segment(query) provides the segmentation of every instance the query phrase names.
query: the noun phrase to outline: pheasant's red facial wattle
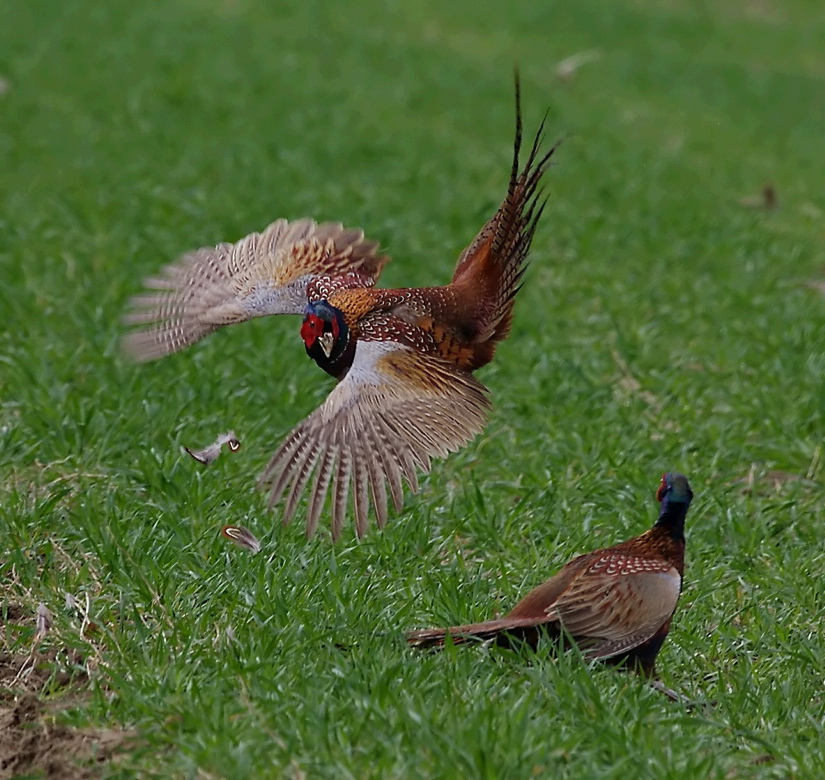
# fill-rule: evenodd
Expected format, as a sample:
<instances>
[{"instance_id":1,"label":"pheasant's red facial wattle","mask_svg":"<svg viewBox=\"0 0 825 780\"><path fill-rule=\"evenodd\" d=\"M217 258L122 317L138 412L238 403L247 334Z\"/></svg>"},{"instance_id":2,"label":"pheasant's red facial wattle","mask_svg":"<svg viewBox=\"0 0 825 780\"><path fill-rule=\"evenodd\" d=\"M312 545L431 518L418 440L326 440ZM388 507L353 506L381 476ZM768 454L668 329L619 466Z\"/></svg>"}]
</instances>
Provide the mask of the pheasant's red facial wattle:
<instances>
[{"instance_id":1,"label":"pheasant's red facial wattle","mask_svg":"<svg viewBox=\"0 0 825 780\"><path fill-rule=\"evenodd\" d=\"M323 335L324 329L324 322L321 318L314 314L310 314L305 317L301 327L301 336L307 348L311 348L319 337Z\"/></svg>"},{"instance_id":2,"label":"pheasant's red facial wattle","mask_svg":"<svg viewBox=\"0 0 825 780\"><path fill-rule=\"evenodd\" d=\"M656 496L657 501L661 502L664 498L668 488L667 482L666 475L663 475L660 485L657 491Z\"/></svg>"}]
</instances>

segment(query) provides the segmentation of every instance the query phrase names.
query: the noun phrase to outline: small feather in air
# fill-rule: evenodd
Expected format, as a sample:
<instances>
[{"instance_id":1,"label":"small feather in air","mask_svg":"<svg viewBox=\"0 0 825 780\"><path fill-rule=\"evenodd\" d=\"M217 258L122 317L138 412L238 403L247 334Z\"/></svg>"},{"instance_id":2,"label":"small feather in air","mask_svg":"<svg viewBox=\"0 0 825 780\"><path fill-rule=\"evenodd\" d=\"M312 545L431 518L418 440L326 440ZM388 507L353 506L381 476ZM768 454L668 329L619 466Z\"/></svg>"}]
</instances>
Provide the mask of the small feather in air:
<instances>
[{"instance_id":1,"label":"small feather in air","mask_svg":"<svg viewBox=\"0 0 825 780\"><path fill-rule=\"evenodd\" d=\"M38 604L36 616L36 633L38 638L44 637L50 629L52 624L51 614L43 602Z\"/></svg>"},{"instance_id":2,"label":"small feather in air","mask_svg":"<svg viewBox=\"0 0 825 780\"><path fill-rule=\"evenodd\" d=\"M184 451L197 461L205 465L210 465L220 455L222 447L226 445L231 452L236 452L240 448L241 444L234 431L228 431L227 433L219 435L214 443L201 450L193 450L188 447L183 447Z\"/></svg>"},{"instance_id":3,"label":"small feather in air","mask_svg":"<svg viewBox=\"0 0 825 780\"><path fill-rule=\"evenodd\" d=\"M221 528L221 534L230 540L240 547L250 550L254 554L258 553L261 549L261 545L259 541L248 529L238 526L228 525Z\"/></svg>"},{"instance_id":4,"label":"small feather in air","mask_svg":"<svg viewBox=\"0 0 825 780\"><path fill-rule=\"evenodd\" d=\"M766 183L757 195L741 198L739 202L743 207L770 211L775 210L778 206L778 199L776 190L773 184Z\"/></svg>"},{"instance_id":5,"label":"small feather in air","mask_svg":"<svg viewBox=\"0 0 825 780\"><path fill-rule=\"evenodd\" d=\"M568 81L572 79L578 69L584 65L598 60L601 56L601 52L596 49L588 49L572 55L558 62L554 70L555 77L563 81Z\"/></svg>"}]
</instances>

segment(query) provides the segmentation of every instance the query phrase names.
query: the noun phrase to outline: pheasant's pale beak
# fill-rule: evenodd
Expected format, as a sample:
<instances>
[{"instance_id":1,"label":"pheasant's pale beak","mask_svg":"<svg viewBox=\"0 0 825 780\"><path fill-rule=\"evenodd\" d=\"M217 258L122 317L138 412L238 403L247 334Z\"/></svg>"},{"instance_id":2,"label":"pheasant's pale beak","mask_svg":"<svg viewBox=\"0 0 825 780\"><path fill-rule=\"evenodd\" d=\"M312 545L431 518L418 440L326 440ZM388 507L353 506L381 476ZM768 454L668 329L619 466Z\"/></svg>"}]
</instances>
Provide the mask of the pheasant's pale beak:
<instances>
[{"instance_id":1,"label":"pheasant's pale beak","mask_svg":"<svg viewBox=\"0 0 825 780\"><path fill-rule=\"evenodd\" d=\"M317 339L326 357L329 358L331 354L334 344L334 338L333 334L328 332L321 335Z\"/></svg>"}]
</instances>

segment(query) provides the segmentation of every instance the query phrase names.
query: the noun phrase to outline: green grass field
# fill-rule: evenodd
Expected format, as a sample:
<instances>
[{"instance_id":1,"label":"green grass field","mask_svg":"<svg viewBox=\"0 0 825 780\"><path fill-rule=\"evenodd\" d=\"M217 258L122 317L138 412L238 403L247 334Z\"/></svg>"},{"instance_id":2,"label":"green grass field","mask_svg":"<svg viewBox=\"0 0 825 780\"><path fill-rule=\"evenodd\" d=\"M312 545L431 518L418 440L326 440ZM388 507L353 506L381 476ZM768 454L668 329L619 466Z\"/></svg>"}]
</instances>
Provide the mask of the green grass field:
<instances>
[{"instance_id":1,"label":"green grass field","mask_svg":"<svg viewBox=\"0 0 825 780\"><path fill-rule=\"evenodd\" d=\"M234 777L500 777L811 778L825 775L823 592L825 505L825 16L819 2L760 0L479 4L475 2L267 3L262 0L180 0L158 3L27 0L0 8L0 532L2 658L55 658L36 693L73 728L126 730L124 755L93 770L117 776ZM278 218L307 216L361 226L393 256L383 286L445 283L458 253L497 206L506 188L513 131L513 64L520 64L527 135L549 109L548 138L567 137L547 178L549 199L509 340L479 378L491 388L496 411L484 435L437 467L384 532L332 544L327 530L307 543L300 522L284 529L253 484L281 437L328 394L332 382L305 357L296 319L259 319L160 362L136 367L120 354L121 314L144 277L189 248L238 238ZM689 474L697 497L688 520L687 587L658 664L664 682L709 707L675 705L631 676L581 663L577 657L478 648L417 657L402 642L405 629L490 618L578 553L642 533L656 516L653 493L663 470ZM180 452L180 445L201 446L229 427L239 432L243 448L204 470ZM217 535L224 523L245 524L264 548L254 557ZM740 200L775 186L777 209L747 208ZM33 613L41 601L52 613L53 627L38 644ZM594 59L560 79L558 62L590 49ZM6 676L0 707L11 707L27 684ZM89 632L64 594L75 596L98 628Z\"/></svg>"}]
</instances>

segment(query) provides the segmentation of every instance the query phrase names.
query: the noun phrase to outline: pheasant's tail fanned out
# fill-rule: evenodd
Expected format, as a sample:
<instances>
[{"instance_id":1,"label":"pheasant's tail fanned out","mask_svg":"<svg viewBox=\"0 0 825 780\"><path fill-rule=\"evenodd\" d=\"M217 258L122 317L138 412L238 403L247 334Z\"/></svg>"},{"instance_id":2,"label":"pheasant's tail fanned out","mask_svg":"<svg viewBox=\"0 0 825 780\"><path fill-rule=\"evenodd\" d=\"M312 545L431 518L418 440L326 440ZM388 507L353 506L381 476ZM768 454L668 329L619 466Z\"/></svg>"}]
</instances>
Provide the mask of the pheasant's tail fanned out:
<instances>
[{"instance_id":1,"label":"pheasant's tail fanned out","mask_svg":"<svg viewBox=\"0 0 825 780\"><path fill-rule=\"evenodd\" d=\"M467 444L485 426L489 405L486 390L477 380L443 361L392 342L359 342L352 368L322 406L298 425L279 447L260 480L270 491L269 506L274 506L284 495L283 523L288 523L296 513L301 495L308 489L307 534L311 536L316 530L331 486L332 534L336 539L343 529L351 497L357 536L362 537L368 529L368 507L373 504L379 528L387 523L387 487L396 512L403 506L402 482L406 481L413 493L418 487L418 472L428 473L432 458L442 458Z\"/></svg>"},{"instance_id":2,"label":"pheasant's tail fanned out","mask_svg":"<svg viewBox=\"0 0 825 780\"><path fill-rule=\"evenodd\" d=\"M512 314L513 301L521 283L534 234L544 208L539 188L541 180L561 142L557 142L547 152L541 153L546 115L539 128L524 167L519 167L523 128L519 80L516 74L515 85L515 99L516 115L514 149L510 179L507 194L496 213L486 224L459 258L453 278L454 284L464 284L483 296L488 303L479 340L500 341L508 335Z\"/></svg>"},{"instance_id":3,"label":"pheasant's tail fanned out","mask_svg":"<svg viewBox=\"0 0 825 780\"><path fill-rule=\"evenodd\" d=\"M415 630L407 634L406 640L409 645L417 649L442 649L449 639L454 645L495 640L523 639L537 633L537 629L548 622L546 618L504 618L478 623L448 628Z\"/></svg>"},{"instance_id":4,"label":"pheasant's tail fanned out","mask_svg":"<svg viewBox=\"0 0 825 780\"><path fill-rule=\"evenodd\" d=\"M307 218L290 223L281 218L259 233L254 233L233 244L223 243L211 248L198 249L165 268L159 277L144 282L150 292L133 298L124 322L141 327L124 337L124 348L135 360L148 361L181 350L224 326L243 322L258 316L302 313L307 301L307 285L314 279L330 277L329 287L372 286L389 258L377 253L378 244L365 240L361 230L346 229L339 223L318 224Z\"/></svg>"}]
</instances>

